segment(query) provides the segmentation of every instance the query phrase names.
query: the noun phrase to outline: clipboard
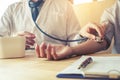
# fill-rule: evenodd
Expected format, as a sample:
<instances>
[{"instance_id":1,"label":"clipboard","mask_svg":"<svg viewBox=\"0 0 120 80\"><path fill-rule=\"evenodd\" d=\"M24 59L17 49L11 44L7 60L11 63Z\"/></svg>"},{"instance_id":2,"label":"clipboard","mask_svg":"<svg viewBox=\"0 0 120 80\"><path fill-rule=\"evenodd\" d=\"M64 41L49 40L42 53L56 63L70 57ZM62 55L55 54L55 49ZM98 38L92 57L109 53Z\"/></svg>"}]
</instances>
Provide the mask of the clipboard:
<instances>
[{"instance_id":1,"label":"clipboard","mask_svg":"<svg viewBox=\"0 0 120 80\"><path fill-rule=\"evenodd\" d=\"M90 79L109 79L120 80L120 57L116 56L108 56L110 57L106 56L108 57L101 56L103 57L99 56L82 56L82 57L63 70L56 75L56 77L61 78L83 78L87 79L85 78ZM91 57L93 60L93 62L89 64L84 68L78 69L78 68L80 65L81 64L89 57Z\"/></svg>"}]
</instances>

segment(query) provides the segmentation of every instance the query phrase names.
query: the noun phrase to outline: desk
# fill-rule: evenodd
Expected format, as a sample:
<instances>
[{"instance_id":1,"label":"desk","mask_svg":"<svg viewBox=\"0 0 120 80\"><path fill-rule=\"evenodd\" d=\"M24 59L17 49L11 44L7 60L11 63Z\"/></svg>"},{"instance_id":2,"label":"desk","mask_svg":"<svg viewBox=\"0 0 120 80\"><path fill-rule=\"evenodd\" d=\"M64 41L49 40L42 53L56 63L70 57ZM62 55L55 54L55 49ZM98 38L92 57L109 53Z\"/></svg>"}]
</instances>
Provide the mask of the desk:
<instances>
[{"instance_id":1,"label":"desk","mask_svg":"<svg viewBox=\"0 0 120 80\"><path fill-rule=\"evenodd\" d=\"M73 80L73 79L66 79L60 78L56 78L56 74L68 66L79 58L80 58L80 56L68 59L57 61L47 61L46 59L40 58L36 58L35 54L33 53L29 53L31 52L25 54L27 55L23 58L11 59L0 59L0 80ZM104 56L108 55L113 56L113 55L116 56L120 56L119 54L106 54L108 53L104 54L98 53L96 54L90 54L93 56L101 56L105 55ZM75 78L74 80L77 80ZM81 80L83 80L82 78Z\"/></svg>"}]
</instances>

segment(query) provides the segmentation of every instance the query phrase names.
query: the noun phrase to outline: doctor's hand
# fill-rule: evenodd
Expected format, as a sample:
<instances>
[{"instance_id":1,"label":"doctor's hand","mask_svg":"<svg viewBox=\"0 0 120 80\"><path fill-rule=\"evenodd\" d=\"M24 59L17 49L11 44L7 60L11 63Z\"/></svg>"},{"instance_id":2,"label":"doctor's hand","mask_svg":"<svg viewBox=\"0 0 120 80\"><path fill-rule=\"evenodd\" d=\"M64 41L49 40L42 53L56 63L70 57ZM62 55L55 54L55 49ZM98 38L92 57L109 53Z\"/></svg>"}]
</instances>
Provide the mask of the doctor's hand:
<instances>
[{"instance_id":1,"label":"doctor's hand","mask_svg":"<svg viewBox=\"0 0 120 80\"><path fill-rule=\"evenodd\" d=\"M91 23L89 23L83 27L80 31L80 35L85 36L83 37L88 37L90 39L95 39L96 36L100 36L98 37L103 38L105 33L106 28L105 23L101 24Z\"/></svg>"},{"instance_id":2,"label":"doctor's hand","mask_svg":"<svg viewBox=\"0 0 120 80\"><path fill-rule=\"evenodd\" d=\"M36 48L35 48L37 56L40 58L47 58L47 60L56 60L65 59L71 56L72 54L72 50L69 46L59 45L54 45L43 43L40 45L36 45Z\"/></svg>"},{"instance_id":3,"label":"doctor's hand","mask_svg":"<svg viewBox=\"0 0 120 80\"><path fill-rule=\"evenodd\" d=\"M25 36L26 38L26 51L28 49L35 44L34 38L35 40L35 35L32 33L25 31L17 34L20 36Z\"/></svg>"}]
</instances>

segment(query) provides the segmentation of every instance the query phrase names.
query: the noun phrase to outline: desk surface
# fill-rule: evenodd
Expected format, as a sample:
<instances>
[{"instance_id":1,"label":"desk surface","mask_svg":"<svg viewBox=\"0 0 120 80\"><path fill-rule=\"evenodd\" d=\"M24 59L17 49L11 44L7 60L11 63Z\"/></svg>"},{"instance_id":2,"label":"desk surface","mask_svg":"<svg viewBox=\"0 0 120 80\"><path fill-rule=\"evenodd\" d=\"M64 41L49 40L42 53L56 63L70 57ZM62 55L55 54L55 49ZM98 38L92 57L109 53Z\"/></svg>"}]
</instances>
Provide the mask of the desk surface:
<instances>
[{"instance_id":1,"label":"desk surface","mask_svg":"<svg viewBox=\"0 0 120 80\"><path fill-rule=\"evenodd\" d=\"M0 59L0 80L73 80L73 79L66 79L60 78L56 78L56 74L62 70L75 61L80 58L80 56L76 57L75 57L68 59L57 61L47 61L46 59L42 58L36 58L35 54L33 53L27 53L25 57L24 58L10 59ZM111 54L107 53L109 54L105 53L106 54L102 53L98 53L96 54L90 54L93 56L120 56L119 54ZM74 80L77 80L75 78Z\"/></svg>"}]
</instances>

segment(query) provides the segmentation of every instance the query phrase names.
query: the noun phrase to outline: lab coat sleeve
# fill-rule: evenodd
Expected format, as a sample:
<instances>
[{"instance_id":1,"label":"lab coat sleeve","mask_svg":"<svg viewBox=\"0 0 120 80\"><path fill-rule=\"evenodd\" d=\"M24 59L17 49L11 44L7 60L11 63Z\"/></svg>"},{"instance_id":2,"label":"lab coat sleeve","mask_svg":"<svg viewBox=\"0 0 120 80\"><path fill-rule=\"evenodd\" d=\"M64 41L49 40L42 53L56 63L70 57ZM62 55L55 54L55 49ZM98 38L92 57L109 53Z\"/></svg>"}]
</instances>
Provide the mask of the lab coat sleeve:
<instances>
[{"instance_id":1,"label":"lab coat sleeve","mask_svg":"<svg viewBox=\"0 0 120 80\"><path fill-rule=\"evenodd\" d=\"M73 9L73 6L69 3L68 2L68 6L67 9L68 7L67 11L68 9L67 14L67 25L66 23L67 27L67 32L68 40L72 40L76 37L74 36L77 35L80 30L80 25L77 18ZM68 42L68 45L72 46L73 45L77 43L75 42Z\"/></svg>"},{"instance_id":2,"label":"lab coat sleeve","mask_svg":"<svg viewBox=\"0 0 120 80\"><path fill-rule=\"evenodd\" d=\"M11 17L13 12L11 8L11 4L10 6L8 6L7 10L6 10L0 20L0 36L10 36L11 34L11 32L12 28L11 30L12 22L12 17Z\"/></svg>"}]
</instances>

